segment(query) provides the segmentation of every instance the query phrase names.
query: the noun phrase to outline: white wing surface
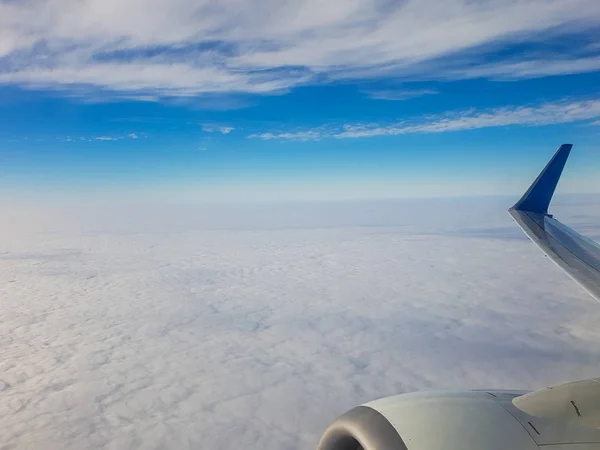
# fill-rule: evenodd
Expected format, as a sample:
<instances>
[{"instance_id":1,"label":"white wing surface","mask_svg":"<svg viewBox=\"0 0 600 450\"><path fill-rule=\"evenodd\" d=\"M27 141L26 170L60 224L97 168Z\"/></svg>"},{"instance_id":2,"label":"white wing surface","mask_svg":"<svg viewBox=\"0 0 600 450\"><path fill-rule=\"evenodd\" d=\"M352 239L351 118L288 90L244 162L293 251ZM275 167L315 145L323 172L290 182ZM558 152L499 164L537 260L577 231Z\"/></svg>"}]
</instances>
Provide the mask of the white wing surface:
<instances>
[{"instance_id":1,"label":"white wing surface","mask_svg":"<svg viewBox=\"0 0 600 450\"><path fill-rule=\"evenodd\" d=\"M523 196L509 211L517 223L533 242L554 262L591 295L600 302L600 246L596 243L563 224L548 214L548 207L559 180L572 147L572 144L564 144L558 150L542 172Z\"/></svg>"}]
</instances>

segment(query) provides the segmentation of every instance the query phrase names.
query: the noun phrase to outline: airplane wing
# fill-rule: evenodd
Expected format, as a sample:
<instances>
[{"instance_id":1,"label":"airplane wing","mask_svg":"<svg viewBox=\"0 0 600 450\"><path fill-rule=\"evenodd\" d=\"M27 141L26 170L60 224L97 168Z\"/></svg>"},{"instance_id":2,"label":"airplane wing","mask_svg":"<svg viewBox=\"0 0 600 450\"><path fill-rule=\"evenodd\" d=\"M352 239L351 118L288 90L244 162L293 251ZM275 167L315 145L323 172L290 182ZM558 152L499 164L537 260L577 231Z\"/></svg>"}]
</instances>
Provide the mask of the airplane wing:
<instances>
[{"instance_id":1,"label":"airplane wing","mask_svg":"<svg viewBox=\"0 0 600 450\"><path fill-rule=\"evenodd\" d=\"M430 392L411 393L382 398L354 408L339 417L326 429L316 450L500 450L539 450L546 447L558 450L600 450L600 378L563 384L532 392L489 390ZM552 159L520 200L509 211L521 228L544 253L596 299L600 301L600 246L556 220L547 210L572 146L566 144L561 146Z\"/></svg>"},{"instance_id":2,"label":"airplane wing","mask_svg":"<svg viewBox=\"0 0 600 450\"><path fill-rule=\"evenodd\" d=\"M539 450L546 447L558 450L600 450L600 378L563 384L532 392L491 390L429 392L412 393L382 398L354 408L339 417L326 429L316 450L505 450ZM556 220L547 210L572 146L566 144L561 146L552 159L524 195L509 211L521 228L544 253L596 299L600 301L600 246Z\"/></svg>"},{"instance_id":3,"label":"airplane wing","mask_svg":"<svg viewBox=\"0 0 600 450\"><path fill-rule=\"evenodd\" d=\"M548 213L548 208L553 195L572 147L572 144L564 144L558 150L544 169L519 201L508 211L525 233L542 251L577 283L585 289L591 296L600 302L600 245L561 223Z\"/></svg>"}]
</instances>

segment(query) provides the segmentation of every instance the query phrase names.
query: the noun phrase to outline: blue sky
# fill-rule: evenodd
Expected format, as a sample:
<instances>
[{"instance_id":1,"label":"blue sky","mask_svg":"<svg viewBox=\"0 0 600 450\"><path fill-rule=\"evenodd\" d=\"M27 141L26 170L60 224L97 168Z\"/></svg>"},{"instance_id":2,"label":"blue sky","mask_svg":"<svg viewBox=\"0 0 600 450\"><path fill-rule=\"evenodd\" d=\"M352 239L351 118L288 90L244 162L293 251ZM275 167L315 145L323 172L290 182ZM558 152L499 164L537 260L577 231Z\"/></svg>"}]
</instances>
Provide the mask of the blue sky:
<instances>
[{"instance_id":1,"label":"blue sky","mask_svg":"<svg viewBox=\"0 0 600 450\"><path fill-rule=\"evenodd\" d=\"M524 189L559 144L570 141L577 146L561 189L566 192L599 192L600 155L596 146L600 132L600 5L596 0L469 1L465 0L224 0L220 2L183 0L54 0L17 2L0 0L0 185L4 194L144 196L155 198L213 201L227 200L377 198L514 194Z\"/></svg>"}]
</instances>

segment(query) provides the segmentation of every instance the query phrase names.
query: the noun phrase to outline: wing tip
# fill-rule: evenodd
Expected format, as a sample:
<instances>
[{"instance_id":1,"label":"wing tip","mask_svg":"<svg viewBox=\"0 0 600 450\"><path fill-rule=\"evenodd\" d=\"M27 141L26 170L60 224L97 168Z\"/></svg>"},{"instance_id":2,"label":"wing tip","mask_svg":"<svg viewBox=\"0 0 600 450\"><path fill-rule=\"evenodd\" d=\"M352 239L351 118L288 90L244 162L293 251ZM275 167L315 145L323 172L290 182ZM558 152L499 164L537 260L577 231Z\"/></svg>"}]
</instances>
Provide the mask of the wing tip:
<instances>
[{"instance_id":1,"label":"wing tip","mask_svg":"<svg viewBox=\"0 0 600 450\"><path fill-rule=\"evenodd\" d=\"M543 214L547 214L549 205L573 145L567 143L561 145L549 162L522 197L510 210L525 211Z\"/></svg>"}]
</instances>

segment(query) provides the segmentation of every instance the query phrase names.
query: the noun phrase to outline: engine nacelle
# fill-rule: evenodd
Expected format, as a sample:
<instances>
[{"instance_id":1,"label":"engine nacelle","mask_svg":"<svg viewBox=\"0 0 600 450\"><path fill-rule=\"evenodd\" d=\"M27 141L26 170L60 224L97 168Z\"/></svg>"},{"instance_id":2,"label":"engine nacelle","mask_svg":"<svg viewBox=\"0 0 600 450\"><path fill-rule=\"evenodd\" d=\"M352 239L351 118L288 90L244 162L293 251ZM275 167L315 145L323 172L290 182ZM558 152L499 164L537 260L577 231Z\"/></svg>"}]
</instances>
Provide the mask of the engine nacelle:
<instances>
[{"instance_id":1,"label":"engine nacelle","mask_svg":"<svg viewBox=\"0 0 600 450\"><path fill-rule=\"evenodd\" d=\"M355 408L342 415L328 427L318 445L318 450L539 450L541 446L551 445L553 450L600 450L600 425L597 421L600 404L594 401L600 397L600 383L596 380L586 380L581 382L571 383L534 392L489 390L452 392L434 392L407 394L380 399Z\"/></svg>"}]
</instances>

